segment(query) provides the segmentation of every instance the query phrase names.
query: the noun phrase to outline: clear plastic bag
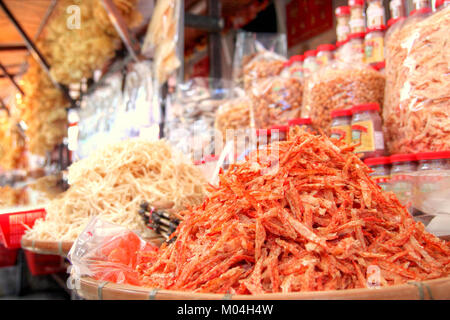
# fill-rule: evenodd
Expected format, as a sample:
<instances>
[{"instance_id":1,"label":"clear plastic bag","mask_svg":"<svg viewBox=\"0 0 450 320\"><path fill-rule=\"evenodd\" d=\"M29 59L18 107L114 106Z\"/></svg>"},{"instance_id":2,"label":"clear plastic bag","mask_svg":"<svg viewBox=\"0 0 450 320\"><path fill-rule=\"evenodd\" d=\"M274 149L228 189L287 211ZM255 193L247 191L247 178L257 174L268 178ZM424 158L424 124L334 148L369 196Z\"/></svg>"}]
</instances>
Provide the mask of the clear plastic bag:
<instances>
[{"instance_id":1,"label":"clear plastic bag","mask_svg":"<svg viewBox=\"0 0 450 320\"><path fill-rule=\"evenodd\" d=\"M179 38L180 26L179 24L181 11L181 5L180 0L159 0L156 4L147 31L142 49L142 53L148 57L153 56L154 60L154 74L159 84L166 82L169 77L181 64L181 53L177 47Z\"/></svg>"},{"instance_id":2,"label":"clear plastic bag","mask_svg":"<svg viewBox=\"0 0 450 320\"><path fill-rule=\"evenodd\" d=\"M409 18L398 32L391 34L388 46L387 67L387 83L385 105L383 114L389 151L393 153L409 153L435 151L450 149L450 79L449 72L450 50L448 38L448 32L450 28L450 7L437 12L426 18L421 20L414 16ZM413 17L415 21L407 21Z\"/></svg>"},{"instance_id":3,"label":"clear plastic bag","mask_svg":"<svg viewBox=\"0 0 450 320\"><path fill-rule=\"evenodd\" d=\"M216 113L220 106L230 99L235 95L231 82L223 79L201 78L195 78L178 85L176 95L169 98L167 109L167 120L165 128L165 135L171 144L186 154L193 154L195 159L200 160L205 155L214 154L214 125Z\"/></svg>"},{"instance_id":4,"label":"clear plastic bag","mask_svg":"<svg viewBox=\"0 0 450 320\"><path fill-rule=\"evenodd\" d=\"M253 81L250 91L250 96L252 100L252 107L253 109L255 128L268 128L273 125L287 124L288 120L300 117L301 113L303 90L303 81L296 77L273 77Z\"/></svg>"},{"instance_id":5,"label":"clear plastic bag","mask_svg":"<svg viewBox=\"0 0 450 320\"><path fill-rule=\"evenodd\" d=\"M287 44L286 35L274 33L261 33L239 32L237 35L233 65L233 81L241 88L248 87L252 80L260 77L275 76L280 74L283 68L283 62L286 61L287 53Z\"/></svg>"},{"instance_id":6,"label":"clear plastic bag","mask_svg":"<svg viewBox=\"0 0 450 320\"><path fill-rule=\"evenodd\" d=\"M306 80L304 87L302 111L302 117L311 117L315 129L321 129L328 133L331 122L331 111L339 109L348 109L357 104L372 103L376 102L381 106L383 102L385 79L384 75L365 64L348 64L340 61L336 61L327 67L323 68Z\"/></svg>"},{"instance_id":7,"label":"clear plastic bag","mask_svg":"<svg viewBox=\"0 0 450 320\"><path fill-rule=\"evenodd\" d=\"M68 254L68 258L72 264L71 271L71 278L78 279L84 276L88 276L98 280L124 284L139 285L139 276L136 270L137 265L143 263L152 261L153 258L158 249L156 245L144 241L131 231L124 227L110 223L94 217L87 225L83 232L77 238Z\"/></svg>"}]
</instances>

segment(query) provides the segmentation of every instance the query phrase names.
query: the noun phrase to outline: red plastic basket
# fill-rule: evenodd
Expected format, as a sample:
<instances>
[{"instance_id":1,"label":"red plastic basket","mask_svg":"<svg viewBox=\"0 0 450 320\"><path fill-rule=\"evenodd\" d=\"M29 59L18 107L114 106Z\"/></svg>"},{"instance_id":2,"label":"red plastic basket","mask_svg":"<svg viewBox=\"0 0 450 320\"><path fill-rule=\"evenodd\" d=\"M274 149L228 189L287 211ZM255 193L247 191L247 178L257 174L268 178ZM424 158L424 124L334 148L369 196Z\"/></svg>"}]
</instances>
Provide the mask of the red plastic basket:
<instances>
[{"instance_id":1,"label":"red plastic basket","mask_svg":"<svg viewBox=\"0 0 450 320\"><path fill-rule=\"evenodd\" d=\"M21 239L26 230L25 226L32 227L36 219L44 217L46 213L44 208L31 210L16 212L0 214L0 238L5 247L11 249L21 248Z\"/></svg>"},{"instance_id":2,"label":"red plastic basket","mask_svg":"<svg viewBox=\"0 0 450 320\"><path fill-rule=\"evenodd\" d=\"M17 249L8 249L4 246L0 244L0 267L6 267L13 266L16 264L18 251Z\"/></svg>"},{"instance_id":3,"label":"red plastic basket","mask_svg":"<svg viewBox=\"0 0 450 320\"><path fill-rule=\"evenodd\" d=\"M46 275L54 273L57 273L65 271L64 259L62 257L55 255L47 255L37 254L27 250L24 250L27 263L28 267L30 271L33 276Z\"/></svg>"}]
</instances>

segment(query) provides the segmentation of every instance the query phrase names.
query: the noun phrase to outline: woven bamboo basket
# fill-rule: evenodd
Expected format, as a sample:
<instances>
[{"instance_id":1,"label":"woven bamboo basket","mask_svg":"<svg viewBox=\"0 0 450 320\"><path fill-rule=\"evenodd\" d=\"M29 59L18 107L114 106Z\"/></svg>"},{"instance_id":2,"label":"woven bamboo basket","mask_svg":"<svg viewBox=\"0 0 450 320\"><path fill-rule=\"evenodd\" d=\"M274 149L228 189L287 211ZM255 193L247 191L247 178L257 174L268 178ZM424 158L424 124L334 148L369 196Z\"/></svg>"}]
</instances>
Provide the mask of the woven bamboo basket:
<instances>
[{"instance_id":1,"label":"woven bamboo basket","mask_svg":"<svg viewBox=\"0 0 450 320\"><path fill-rule=\"evenodd\" d=\"M283 293L278 293L258 295L244 295L216 294L198 293L178 291L162 290L119 284L96 280L88 277L82 277L78 283L77 293L82 297L89 300L450 300L450 277L443 278L421 282L410 282L406 284L379 288L375 289L357 289L311 292Z\"/></svg>"},{"instance_id":2,"label":"woven bamboo basket","mask_svg":"<svg viewBox=\"0 0 450 320\"><path fill-rule=\"evenodd\" d=\"M43 254L58 255L66 257L72 246L74 242L60 241L43 241L25 238L27 237L23 237L22 236L21 243L22 248L33 252L39 254Z\"/></svg>"}]
</instances>

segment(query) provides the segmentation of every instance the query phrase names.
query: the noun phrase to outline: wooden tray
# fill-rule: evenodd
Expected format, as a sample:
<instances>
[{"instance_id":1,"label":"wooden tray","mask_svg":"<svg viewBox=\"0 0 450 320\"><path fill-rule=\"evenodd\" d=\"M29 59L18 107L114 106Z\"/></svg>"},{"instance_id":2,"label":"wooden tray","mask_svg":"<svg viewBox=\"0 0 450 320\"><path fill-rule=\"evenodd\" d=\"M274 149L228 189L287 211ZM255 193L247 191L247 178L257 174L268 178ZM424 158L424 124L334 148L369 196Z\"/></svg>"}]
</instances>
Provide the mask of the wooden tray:
<instances>
[{"instance_id":1,"label":"wooden tray","mask_svg":"<svg viewBox=\"0 0 450 320\"><path fill-rule=\"evenodd\" d=\"M82 277L78 283L77 289L77 293L84 298L90 300L429 300L433 299L438 300L446 300L450 299L450 277L443 278L421 282L410 282L406 284L375 289L357 289L326 291L317 292L279 293L259 295L233 295L196 293L155 289L111 283L103 281L99 281L88 277Z\"/></svg>"},{"instance_id":2,"label":"wooden tray","mask_svg":"<svg viewBox=\"0 0 450 320\"><path fill-rule=\"evenodd\" d=\"M21 243L22 248L39 254L45 254L58 255L66 257L72 246L74 242L58 241L43 241L25 238L27 237L23 237L22 236Z\"/></svg>"}]
</instances>

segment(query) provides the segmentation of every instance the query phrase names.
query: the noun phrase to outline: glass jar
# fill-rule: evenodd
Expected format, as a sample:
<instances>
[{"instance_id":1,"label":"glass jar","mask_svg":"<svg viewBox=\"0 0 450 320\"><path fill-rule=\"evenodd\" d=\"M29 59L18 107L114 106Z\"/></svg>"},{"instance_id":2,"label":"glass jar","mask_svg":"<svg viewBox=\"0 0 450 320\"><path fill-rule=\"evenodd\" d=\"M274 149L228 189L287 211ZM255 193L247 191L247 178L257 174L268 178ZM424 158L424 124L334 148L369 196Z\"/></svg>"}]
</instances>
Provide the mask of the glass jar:
<instances>
[{"instance_id":1,"label":"glass jar","mask_svg":"<svg viewBox=\"0 0 450 320\"><path fill-rule=\"evenodd\" d=\"M332 44L322 44L317 47L317 54L316 59L319 66L320 67L326 66L332 62L334 58L334 54L335 46Z\"/></svg>"},{"instance_id":2,"label":"glass jar","mask_svg":"<svg viewBox=\"0 0 450 320\"><path fill-rule=\"evenodd\" d=\"M289 130L289 126L287 125L275 125L270 128L270 142L286 141L287 139L288 134Z\"/></svg>"},{"instance_id":3,"label":"glass jar","mask_svg":"<svg viewBox=\"0 0 450 320\"><path fill-rule=\"evenodd\" d=\"M368 6L366 11L367 21L367 28L370 29L381 26L381 25L385 25L385 9L383 5L383 1L381 0L369 0L368 2Z\"/></svg>"},{"instance_id":4,"label":"glass jar","mask_svg":"<svg viewBox=\"0 0 450 320\"><path fill-rule=\"evenodd\" d=\"M362 159L384 156L385 152L384 141L382 127L382 121L380 115L380 107L378 103L370 103L353 106L352 111L353 115L352 120L352 143L360 143L355 149L355 153L362 154Z\"/></svg>"},{"instance_id":5,"label":"glass jar","mask_svg":"<svg viewBox=\"0 0 450 320\"><path fill-rule=\"evenodd\" d=\"M304 60L303 67L305 79L311 75L316 72L319 68L319 66L316 59L316 54L317 54L316 50L309 50L304 53L305 60L304 58Z\"/></svg>"},{"instance_id":6,"label":"glass jar","mask_svg":"<svg viewBox=\"0 0 450 320\"><path fill-rule=\"evenodd\" d=\"M288 124L290 129L290 133L292 133L296 128L300 128L308 132L313 133L312 120L311 118L295 118L297 119L292 119L288 121Z\"/></svg>"},{"instance_id":7,"label":"glass jar","mask_svg":"<svg viewBox=\"0 0 450 320\"><path fill-rule=\"evenodd\" d=\"M349 0L350 11L351 11L349 24L350 28L350 33L358 33L365 32L365 27L364 6L364 0Z\"/></svg>"},{"instance_id":8,"label":"glass jar","mask_svg":"<svg viewBox=\"0 0 450 320\"><path fill-rule=\"evenodd\" d=\"M304 73L303 66L304 56L302 55L296 55L291 57L291 63L289 71L289 75L292 77L296 77L300 79L304 78Z\"/></svg>"},{"instance_id":9,"label":"glass jar","mask_svg":"<svg viewBox=\"0 0 450 320\"><path fill-rule=\"evenodd\" d=\"M365 62L369 64L373 64L381 62L385 60L385 53L384 46L385 48L384 38L386 26L382 25L383 26L376 27L368 30L365 36Z\"/></svg>"},{"instance_id":10,"label":"glass jar","mask_svg":"<svg viewBox=\"0 0 450 320\"><path fill-rule=\"evenodd\" d=\"M403 0L391 0L390 3L390 7L391 19L396 19L401 17L405 17L406 14L404 5Z\"/></svg>"},{"instance_id":11,"label":"glass jar","mask_svg":"<svg viewBox=\"0 0 450 320\"><path fill-rule=\"evenodd\" d=\"M349 35L349 42L345 45L346 49L344 49L346 55L348 51L349 56L345 57L344 60L353 63L365 63L364 44L365 33L363 32L361 33L353 33Z\"/></svg>"},{"instance_id":12,"label":"glass jar","mask_svg":"<svg viewBox=\"0 0 450 320\"><path fill-rule=\"evenodd\" d=\"M352 109L341 109L339 110L333 110L331 113L332 120L331 125L331 138L341 139L342 138L347 144L351 144L352 140L352 131L351 127L352 119Z\"/></svg>"},{"instance_id":13,"label":"glass jar","mask_svg":"<svg viewBox=\"0 0 450 320\"><path fill-rule=\"evenodd\" d=\"M389 191L390 173L390 164L391 162L390 157L379 157L375 158L368 158L363 162L373 170L373 171L370 175L376 183L380 186L383 191Z\"/></svg>"},{"instance_id":14,"label":"glass jar","mask_svg":"<svg viewBox=\"0 0 450 320\"><path fill-rule=\"evenodd\" d=\"M350 29L349 25L350 17L350 7L348 6L339 6L341 7L337 7L335 11L337 24L336 25L336 30L337 40L338 42L346 40L348 35L350 34Z\"/></svg>"},{"instance_id":15,"label":"glass jar","mask_svg":"<svg viewBox=\"0 0 450 320\"><path fill-rule=\"evenodd\" d=\"M397 154L391 156L390 159L392 165L390 175L391 175L390 186L390 191L394 192L402 205L411 213L413 212L413 193L414 189L415 181L414 175L417 168L416 159L416 155L412 154Z\"/></svg>"}]
</instances>

